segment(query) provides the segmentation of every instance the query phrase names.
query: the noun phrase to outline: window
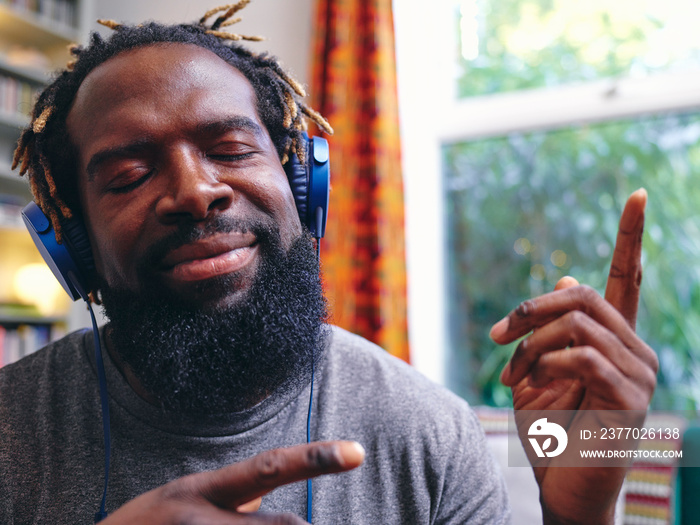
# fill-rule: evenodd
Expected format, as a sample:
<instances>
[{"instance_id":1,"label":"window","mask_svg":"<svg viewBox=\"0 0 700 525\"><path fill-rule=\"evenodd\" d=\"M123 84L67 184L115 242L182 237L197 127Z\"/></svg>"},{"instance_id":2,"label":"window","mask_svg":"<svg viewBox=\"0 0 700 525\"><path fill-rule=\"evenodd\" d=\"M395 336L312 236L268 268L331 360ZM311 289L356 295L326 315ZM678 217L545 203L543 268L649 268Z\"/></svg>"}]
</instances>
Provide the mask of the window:
<instances>
[{"instance_id":1,"label":"window","mask_svg":"<svg viewBox=\"0 0 700 525\"><path fill-rule=\"evenodd\" d=\"M413 362L421 371L476 403L507 404L508 391L498 386L497 377L512 348L498 348L487 339L488 328L522 300L551 289L560 274L569 273L602 291L620 210L626 196L641 185L650 191L644 250L645 275L638 332L658 351L661 362L660 382L654 402L658 408L695 408L700 400L700 330L700 220L695 212L700 195L692 189L700 168L700 45L691 23L699 9L691 1L588 3L547 0L440 0L427 15L416 2L395 2L399 79L406 188L410 325Z\"/></svg>"}]
</instances>

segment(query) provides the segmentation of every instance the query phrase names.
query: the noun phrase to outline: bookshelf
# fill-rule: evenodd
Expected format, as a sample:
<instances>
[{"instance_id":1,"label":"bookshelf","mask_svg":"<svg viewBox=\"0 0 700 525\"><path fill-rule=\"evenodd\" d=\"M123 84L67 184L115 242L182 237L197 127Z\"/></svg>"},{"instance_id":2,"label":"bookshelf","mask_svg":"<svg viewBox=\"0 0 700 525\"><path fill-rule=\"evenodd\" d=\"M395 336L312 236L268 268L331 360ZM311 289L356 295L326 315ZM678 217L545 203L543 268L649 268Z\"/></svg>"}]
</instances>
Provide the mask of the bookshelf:
<instances>
[{"instance_id":1,"label":"bookshelf","mask_svg":"<svg viewBox=\"0 0 700 525\"><path fill-rule=\"evenodd\" d=\"M70 301L48 289L54 285L46 276L47 269L24 227L19 214L21 208L32 199L27 181L10 170L13 152L21 130L28 124L30 111L36 96L50 80L54 71L64 68L69 58L67 48L70 44L86 41L92 0L0 0L0 366L16 360L64 334L70 327Z\"/></svg>"},{"instance_id":2,"label":"bookshelf","mask_svg":"<svg viewBox=\"0 0 700 525\"><path fill-rule=\"evenodd\" d=\"M44 317L0 315L0 366L9 364L35 351L48 343L61 337L66 334L66 320L61 317Z\"/></svg>"}]
</instances>

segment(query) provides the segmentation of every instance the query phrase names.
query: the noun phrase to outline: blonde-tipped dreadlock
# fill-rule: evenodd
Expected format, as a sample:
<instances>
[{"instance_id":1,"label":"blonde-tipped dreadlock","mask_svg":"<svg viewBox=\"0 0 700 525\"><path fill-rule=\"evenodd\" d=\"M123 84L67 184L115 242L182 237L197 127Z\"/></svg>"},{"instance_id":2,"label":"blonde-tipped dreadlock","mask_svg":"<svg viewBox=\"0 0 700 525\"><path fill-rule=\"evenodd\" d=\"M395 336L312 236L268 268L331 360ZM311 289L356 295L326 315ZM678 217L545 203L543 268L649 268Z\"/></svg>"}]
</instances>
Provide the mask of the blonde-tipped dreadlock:
<instances>
[{"instance_id":1,"label":"blonde-tipped dreadlock","mask_svg":"<svg viewBox=\"0 0 700 525\"><path fill-rule=\"evenodd\" d=\"M251 0L241 0L235 4L229 4L221 6L208 10L199 21L199 25L204 26L206 20L215 14L225 10L227 12L218 18L212 25L214 29L219 26L236 13L250 3Z\"/></svg>"},{"instance_id":2,"label":"blonde-tipped dreadlock","mask_svg":"<svg viewBox=\"0 0 700 525\"><path fill-rule=\"evenodd\" d=\"M264 40L259 36L247 36L238 34L219 31L220 28L230 26L241 21L241 18L231 19L232 16L248 4L251 0L242 0L236 4L231 4L218 7L208 11L205 14L199 21L199 25L205 29L207 33L222 39L236 41L240 40L257 41ZM222 15L220 15L208 28L205 23L208 18L222 11L226 12Z\"/></svg>"},{"instance_id":3,"label":"blonde-tipped dreadlock","mask_svg":"<svg viewBox=\"0 0 700 525\"><path fill-rule=\"evenodd\" d=\"M61 218L67 219L72 217L72 212L58 193L56 183L50 168L50 164L45 154L39 153L35 160L41 172L41 176L34 172L30 178L30 189L36 203L48 216L54 225L59 225ZM19 172L20 176L27 174L32 163L32 159L35 155L35 146L37 139L44 131L48 121L54 111L55 106L46 106L37 117L33 118L29 126L21 135L14 153L11 169L13 170L20 164ZM61 243L62 233L60 226L55 229L57 239Z\"/></svg>"},{"instance_id":4,"label":"blonde-tipped dreadlock","mask_svg":"<svg viewBox=\"0 0 700 525\"><path fill-rule=\"evenodd\" d=\"M98 23L113 30L118 30L123 25L113 20L97 19L97 23Z\"/></svg>"},{"instance_id":5,"label":"blonde-tipped dreadlock","mask_svg":"<svg viewBox=\"0 0 700 525\"><path fill-rule=\"evenodd\" d=\"M97 33L93 33L88 47L74 46L69 47L71 59L66 68L41 94L34 108L31 122L21 135L13 159L13 169L19 166L20 175L27 175L35 201L51 221L59 241L62 237L61 222L76 215L80 218L82 213L78 190L77 155L66 128L66 120L79 87L88 74L101 64L123 51L161 43L177 43L197 45L214 53L241 72L251 84L256 94L258 112L276 148L282 164L287 164L291 155L296 154L303 163L305 152L303 132L307 129L306 119L313 121L326 133L332 134L333 130L321 115L300 101L306 94L303 86L285 72L275 58L265 54L256 54L237 44L236 40L260 40L260 38L230 33L220 30L241 21L233 16L251 1L242 0L209 11L195 24L165 25L152 22L135 26L131 26L108 20L98 21L115 32L105 40ZM215 15L219 15L209 25L206 21Z\"/></svg>"}]
</instances>

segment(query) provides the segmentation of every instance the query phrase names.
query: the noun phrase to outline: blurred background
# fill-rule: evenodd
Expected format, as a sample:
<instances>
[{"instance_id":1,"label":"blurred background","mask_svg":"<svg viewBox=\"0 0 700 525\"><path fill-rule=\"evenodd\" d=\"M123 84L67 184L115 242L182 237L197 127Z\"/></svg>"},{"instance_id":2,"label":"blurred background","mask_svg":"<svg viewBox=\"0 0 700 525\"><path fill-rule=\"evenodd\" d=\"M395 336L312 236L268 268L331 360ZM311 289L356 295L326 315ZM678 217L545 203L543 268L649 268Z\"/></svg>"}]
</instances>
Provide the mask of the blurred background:
<instances>
[{"instance_id":1,"label":"blurred background","mask_svg":"<svg viewBox=\"0 0 700 525\"><path fill-rule=\"evenodd\" d=\"M331 139L332 192L328 233L322 251L324 276L335 323L362 334L477 405L508 406L511 394L496 380L513 347L495 347L488 338L489 327L521 301L552 289L559 277L569 274L603 292L621 210L627 195L642 185L649 193L639 334L659 353L661 368L654 407L696 410L700 401L700 189L696 188L700 167L700 34L695 26L700 6L692 0L593 1L543 0L435 0L431 1L255 0L241 12L243 21L231 30L266 37L265 42L246 44L255 50L270 50L310 90L310 104L328 118L337 131ZM72 305L44 267L17 215L30 196L26 182L8 169L14 144L36 93L67 60L66 45L87 40L90 31L111 32L95 23L98 17L136 24L149 19L172 22L197 20L209 6L194 1L0 0L0 339L4 364L64 333L90 324L83 305Z\"/></svg>"}]
</instances>

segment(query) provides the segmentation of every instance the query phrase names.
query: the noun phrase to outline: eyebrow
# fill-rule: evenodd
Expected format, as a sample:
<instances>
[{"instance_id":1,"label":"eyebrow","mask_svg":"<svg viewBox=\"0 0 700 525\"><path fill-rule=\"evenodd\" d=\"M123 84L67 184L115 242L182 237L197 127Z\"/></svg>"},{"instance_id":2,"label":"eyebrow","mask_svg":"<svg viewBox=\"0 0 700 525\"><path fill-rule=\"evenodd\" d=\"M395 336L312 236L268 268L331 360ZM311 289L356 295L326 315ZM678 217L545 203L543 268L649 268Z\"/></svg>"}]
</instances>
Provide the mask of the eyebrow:
<instances>
[{"instance_id":1,"label":"eyebrow","mask_svg":"<svg viewBox=\"0 0 700 525\"><path fill-rule=\"evenodd\" d=\"M86 168L89 182L93 181L101 165L113 159L126 158L141 154L153 147L155 140L151 137L143 137L122 145L103 149L92 156ZM248 117L240 116L236 116L226 119L200 123L195 128L196 135L210 135L221 134L233 131L243 131L250 132L259 137L264 134L263 128L256 122Z\"/></svg>"},{"instance_id":2,"label":"eyebrow","mask_svg":"<svg viewBox=\"0 0 700 525\"><path fill-rule=\"evenodd\" d=\"M198 134L210 134L223 133L231 131L243 131L252 132L254 135L259 136L263 134L263 130L260 125L249 117L241 116L235 116L227 119L205 122L197 125L196 130Z\"/></svg>"}]
</instances>

